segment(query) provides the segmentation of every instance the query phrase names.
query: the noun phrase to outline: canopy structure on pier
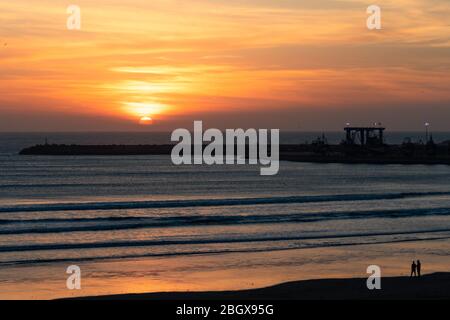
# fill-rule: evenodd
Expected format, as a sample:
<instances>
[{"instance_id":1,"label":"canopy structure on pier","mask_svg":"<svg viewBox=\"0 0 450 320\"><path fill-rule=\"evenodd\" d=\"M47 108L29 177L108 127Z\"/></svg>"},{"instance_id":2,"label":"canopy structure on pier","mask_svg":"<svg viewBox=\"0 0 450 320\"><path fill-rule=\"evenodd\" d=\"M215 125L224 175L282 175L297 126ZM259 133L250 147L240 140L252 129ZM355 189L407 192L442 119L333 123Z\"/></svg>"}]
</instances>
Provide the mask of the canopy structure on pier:
<instances>
[{"instance_id":1,"label":"canopy structure on pier","mask_svg":"<svg viewBox=\"0 0 450 320\"><path fill-rule=\"evenodd\" d=\"M365 146L368 145L380 145L384 143L384 135L383 135L385 128L376 126L377 127L347 127L343 129L346 131L346 142L349 144Z\"/></svg>"}]
</instances>

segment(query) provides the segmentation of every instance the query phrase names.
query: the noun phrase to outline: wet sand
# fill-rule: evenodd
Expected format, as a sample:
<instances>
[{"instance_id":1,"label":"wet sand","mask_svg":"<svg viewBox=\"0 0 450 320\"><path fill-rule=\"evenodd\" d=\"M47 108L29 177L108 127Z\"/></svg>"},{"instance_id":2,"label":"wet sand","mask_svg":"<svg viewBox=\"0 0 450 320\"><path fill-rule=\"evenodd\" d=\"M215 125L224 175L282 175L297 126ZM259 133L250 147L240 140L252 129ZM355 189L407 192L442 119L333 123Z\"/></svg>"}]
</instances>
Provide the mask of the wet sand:
<instances>
[{"instance_id":1,"label":"wet sand","mask_svg":"<svg viewBox=\"0 0 450 320\"><path fill-rule=\"evenodd\" d=\"M232 291L176 292L169 292L134 294L122 294L80 298L78 299L111 300L225 300L311 300L386 299L450 299L450 273L442 272L424 275L419 278L411 278L406 276L398 277L385 277L381 279L381 290L369 290L366 285L367 278L327 279L309 280L289 282L259 289Z\"/></svg>"}]
</instances>

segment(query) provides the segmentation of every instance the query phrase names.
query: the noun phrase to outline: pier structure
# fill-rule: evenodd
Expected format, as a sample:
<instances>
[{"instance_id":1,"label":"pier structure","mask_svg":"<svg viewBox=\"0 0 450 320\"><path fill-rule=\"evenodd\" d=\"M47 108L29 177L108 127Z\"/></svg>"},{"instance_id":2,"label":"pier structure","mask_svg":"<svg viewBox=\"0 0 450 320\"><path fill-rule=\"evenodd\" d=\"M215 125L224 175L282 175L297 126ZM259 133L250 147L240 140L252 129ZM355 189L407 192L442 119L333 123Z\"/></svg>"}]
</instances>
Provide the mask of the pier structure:
<instances>
[{"instance_id":1,"label":"pier structure","mask_svg":"<svg viewBox=\"0 0 450 320\"><path fill-rule=\"evenodd\" d=\"M370 146L375 145L384 145L384 132L385 128L376 126L377 127L345 127L344 129L346 132L346 143L352 145Z\"/></svg>"}]
</instances>

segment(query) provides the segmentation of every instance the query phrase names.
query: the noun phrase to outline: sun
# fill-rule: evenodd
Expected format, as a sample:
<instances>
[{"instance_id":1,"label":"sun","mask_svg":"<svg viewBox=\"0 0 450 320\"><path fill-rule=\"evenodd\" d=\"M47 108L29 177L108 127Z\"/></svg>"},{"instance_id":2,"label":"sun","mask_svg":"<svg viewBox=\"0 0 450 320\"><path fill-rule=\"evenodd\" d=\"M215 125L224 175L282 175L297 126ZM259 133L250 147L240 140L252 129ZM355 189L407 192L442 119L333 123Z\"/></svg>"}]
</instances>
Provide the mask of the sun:
<instances>
[{"instance_id":1,"label":"sun","mask_svg":"<svg viewBox=\"0 0 450 320\"><path fill-rule=\"evenodd\" d=\"M154 124L154 117L158 118L159 115L168 109L168 106L160 103L154 102L123 102L123 111L135 119L138 118L140 125L150 125Z\"/></svg>"},{"instance_id":2,"label":"sun","mask_svg":"<svg viewBox=\"0 0 450 320\"><path fill-rule=\"evenodd\" d=\"M142 125L149 125L153 124L153 120L152 118L147 116L144 116L140 118L139 124Z\"/></svg>"}]
</instances>

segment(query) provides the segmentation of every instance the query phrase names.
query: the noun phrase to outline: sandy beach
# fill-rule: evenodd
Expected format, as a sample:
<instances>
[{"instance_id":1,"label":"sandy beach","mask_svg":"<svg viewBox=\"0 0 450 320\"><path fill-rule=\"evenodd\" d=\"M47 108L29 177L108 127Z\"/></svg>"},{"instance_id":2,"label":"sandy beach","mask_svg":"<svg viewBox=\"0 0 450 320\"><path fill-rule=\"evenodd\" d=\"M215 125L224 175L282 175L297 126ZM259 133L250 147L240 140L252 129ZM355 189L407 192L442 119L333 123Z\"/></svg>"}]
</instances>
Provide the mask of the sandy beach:
<instances>
[{"instance_id":1,"label":"sandy beach","mask_svg":"<svg viewBox=\"0 0 450 320\"><path fill-rule=\"evenodd\" d=\"M386 277L382 279L381 290L371 290L367 289L365 278L332 279L309 280L289 282L259 289L232 291L188 292L168 292L112 295L78 298L79 299L110 300L225 300L339 300L396 299L450 299L450 273L432 273L419 278L401 277Z\"/></svg>"}]
</instances>

